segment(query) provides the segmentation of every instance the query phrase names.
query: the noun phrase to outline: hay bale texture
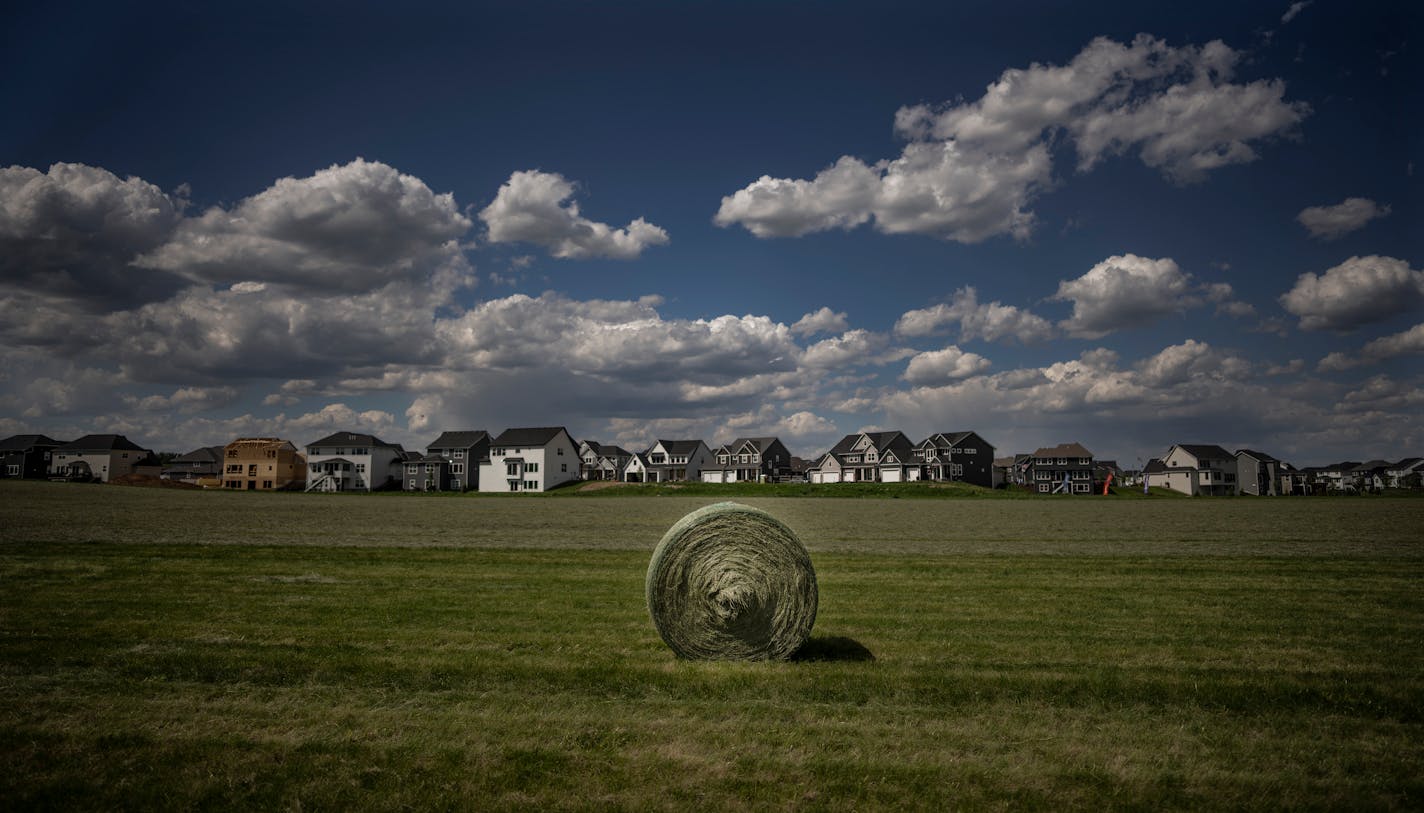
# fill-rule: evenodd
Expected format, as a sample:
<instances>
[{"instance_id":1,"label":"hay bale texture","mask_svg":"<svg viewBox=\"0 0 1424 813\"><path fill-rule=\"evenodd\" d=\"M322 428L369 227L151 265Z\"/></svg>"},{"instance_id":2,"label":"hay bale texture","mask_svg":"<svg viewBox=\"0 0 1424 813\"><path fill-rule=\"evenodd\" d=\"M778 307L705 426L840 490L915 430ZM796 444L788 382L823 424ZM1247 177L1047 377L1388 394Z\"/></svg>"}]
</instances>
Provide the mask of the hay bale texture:
<instances>
[{"instance_id":1,"label":"hay bale texture","mask_svg":"<svg viewBox=\"0 0 1424 813\"><path fill-rule=\"evenodd\" d=\"M665 643L681 658L712 660L752 660L789 659L809 638L817 610L817 582L808 552L794 532L766 512L744 505L725 501L693 511L673 525L658 544L650 563L646 580L647 601L652 620Z\"/></svg>"}]
</instances>

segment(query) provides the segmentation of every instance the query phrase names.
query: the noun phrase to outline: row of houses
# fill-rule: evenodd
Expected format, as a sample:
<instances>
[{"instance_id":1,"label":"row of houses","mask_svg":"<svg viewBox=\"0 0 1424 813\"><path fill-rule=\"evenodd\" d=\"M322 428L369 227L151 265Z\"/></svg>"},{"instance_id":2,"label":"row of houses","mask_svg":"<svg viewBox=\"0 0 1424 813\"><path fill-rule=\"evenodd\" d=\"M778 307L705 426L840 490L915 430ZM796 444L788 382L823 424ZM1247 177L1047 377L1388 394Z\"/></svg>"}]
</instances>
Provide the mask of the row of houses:
<instances>
[{"instance_id":1,"label":"row of houses","mask_svg":"<svg viewBox=\"0 0 1424 813\"><path fill-rule=\"evenodd\" d=\"M820 483L859 482L963 482L990 488L1010 484L1049 494L1105 494L1108 484L1164 488L1192 495L1280 495L1377 491L1387 488L1419 488L1424 477L1424 458L1341 463L1302 469L1252 448L1232 452L1211 444L1175 444L1139 471L1122 469L1112 460L1098 460L1080 443L1068 443L1002 458L994 457L994 447L974 431L938 432L915 444L900 430L847 434L827 452L809 461L794 457L777 437L746 437L712 448L701 440L658 440L641 453L589 440L576 442L564 427L509 428L496 437L483 430L443 432L421 453L364 433L337 432L301 447L280 438L239 438L223 446L203 447L161 463L154 453L117 434L93 434L68 443L37 434L17 435L0 441L0 476L105 482L137 474L232 490L370 491L397 488L412 491L546 491L577 479L635 482L772 482L791 479Z\"/></svg>"}]
</instances>

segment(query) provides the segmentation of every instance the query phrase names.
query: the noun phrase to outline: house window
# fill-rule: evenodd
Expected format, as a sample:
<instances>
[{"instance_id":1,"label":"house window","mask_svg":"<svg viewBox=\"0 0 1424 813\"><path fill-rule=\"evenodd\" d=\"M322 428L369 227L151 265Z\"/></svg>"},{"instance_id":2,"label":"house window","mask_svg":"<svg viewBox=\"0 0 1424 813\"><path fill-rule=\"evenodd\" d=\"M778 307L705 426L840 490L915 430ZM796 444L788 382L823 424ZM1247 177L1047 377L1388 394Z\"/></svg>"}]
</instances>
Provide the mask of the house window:
<instances>
[{"instance_id":1,"label":"house window","mask_svg":"<svg viewBox=\"0 0 1424 813\"><path fill-rule=\"evenodd\" d=\"M459 460L464 459L465 455L464 450L455 450L453 453L453 458Z\"/></svg>"},{"instance_id":2,"label":"house window","mask_svg":"<svg viewBox=\"0 0 1424 813\"><path fill-rule=\"evenodd\" d=\"M416 479L409 479L409 487L415 490L417 483Z\"/></svg>"},{"instance_id":3,"label":"house window","mask_svg":"<svg viewBox=\"0 0 1424 813\"><path fill-rule=\"evenodd\" d=\"M524 486L525 490L538 490L538 485L537 481L524 481Z\"/></svg>"},{"instance_id":4,"label":"house window","mask_svg":"<svg viewBox=\"0 0 1424 813\"><path fill-rule=\"evenodd\" d=\"M9 476L18 476L20 472L20 466L18 465L12 464L7 466L7 472Z\"/></svg>"},{"instance_id":5,"label":"house window","mask_svg":"<svg viewBox=\"0 0 1424 813\"><path fill-rule=\"evenodd\" d=\"M526 467L526 472L531 473L537 473L539 469L539 463L529 463Z\"/></svg>"},{"instance_id":6,"label":"house window","mask_svg":"<svg viewBox=\"0 0 1424 813\"><path fill-rule=\"evenodd\" d=\"M451 474L463 474L465 470L464 463L452 463L450 467Z\"/></svg>"},{"instance_id":7,"label":"house window","mask_svg":"<svg viewBox=\"0 0 1424 813\"><path fill-rule=\"evenodd\" d=\"M356 463L356 470L359 474L365 472L365 463Z\"/></svg>"},{"instance_id":8,"label":"house window","mask_svg":"<svg viewBox=\"0 0 1424 813\"><path fill-rule=\"evenodd\" d=\"M559 456L563 456L564 451L562 447L561 447L557 449L557 453Z\"/></svg>"},{"instance_id":9,"label":"house window","mask_svg":"<svg viewBox=\"0 0 1424 813\"><path fill-rule=\"evenodd\" d=\"M561 464L561 472L563 473L567 473L567 464Z\"/></svg>"},{"instance_id":10,"label":"house window","mask_svg":"<svg viewBox=\"0 0 1424 813\"><path fill-rule=\"evenodd\" d=\"M457 478L451 480L451 487L456 490L461 489L461 480Z\"/></svg>"},{"instance_id":11,"label":"house window","mask_svg":"<svg viewBox=\"0 0 1424 813\"><path fill-rule=\"evenodd\" d=\"M960 450L962 454L972 455L977 454L977 450L973 448L965 448Z\"/></svg>"},{"instance_id":12,"label":"house window","mask_svg":"<svg viewBox=\"0 0 1424 813\"><path fill-rule=\"evenodd\" d=\"M236 448L230 449L226 451L226 456L231 458L235 458L238 456L238 452Z\"/></svg>"},{"instance_id":13,"label":"house window","mask_svg":"<svg viewBox=\"0 0 1424 813\"><path fill-rule=\"evenodd\" d=\"M518 476L520 473L520 464L516 462L508 462L506 465L506 472L507 476Z\"/></svg>"},{"instance_id":14,"label":"house window","mask_svg":"<svg viewBox=\"0 0 1424 813\"><path fill-rule=\"evenodd\" d=\"M1046 484L1041 484L1037 487L1040 493L1049 493L1050 486Z\"/></svg>"},{"instance_id":15,"label":"house window","mask_svg":"<svg viewBox=\"0 0 1424 813\"><path fill-rule=\"evenodd\" d=\"M272 480L264 480L262 483L262 488L269 490L273 488Z\"/></svg>"}]
</instances>

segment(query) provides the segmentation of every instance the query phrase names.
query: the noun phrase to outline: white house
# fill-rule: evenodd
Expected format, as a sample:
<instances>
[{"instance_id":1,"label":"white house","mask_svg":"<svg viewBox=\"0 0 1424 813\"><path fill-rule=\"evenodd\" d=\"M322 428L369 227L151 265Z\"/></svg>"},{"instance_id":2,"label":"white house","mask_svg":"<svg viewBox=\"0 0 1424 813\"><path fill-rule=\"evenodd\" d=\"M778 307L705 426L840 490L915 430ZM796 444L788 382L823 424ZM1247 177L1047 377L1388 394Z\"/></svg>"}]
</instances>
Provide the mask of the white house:
<instances>
[{"instance_id":1,"label":"white house","mask_svg":"<svg viewBox=\"0 0 1424 813\"><path fill-rule=\"evenodd\" d=\"M659 440L648 450L632 457L624 467L624 480L634 482L699 481L702 467L708 465L712 458L712 452L702 440Z\"/></svg>"},{"instance_id":2,"label":"white house","mask_svg":"<svg viewBox=\"0 0 1424 813\"><path fill-rule=\"evenodd\" d=\"M305 449L308 469L306 491L372 491L384 487L401 476L401 467L404 461L404 451L399 444L388 443L368 434L348 432L338 432L307 445Z\"/></svg>"},{"instance_id":3,"label":"white house","mask_svg":"<svg viewBox=\"0 0 1424 813\"><path fill-rule=\"evenodd\" d=\"M51 456L50 471L52 475L84 480L91 479L106 482L132 473L135 466L149 461L153 456L151 451L135 444L122 435L110 434L91 434L54 448Z\"/></svg>"},{"instance_id":4,"label":"white house","mask_svg":"<svg viewBox=\"0 0 1424 813\"><path fill-rule=\"evenodd\" d=\"M1165 469L1159 474L1154 473L1151 484L1163 486L1189 495L1235 495L1239 493L1237 478L1238 466L1235 456L1218 445L1206 444L1174 444L1161 459Z\"/></svg>"},{"instance_id":5,"label":"white house","mask_svg":"<svg viewBox=\"0 0 1424 813\"><path fill-rule=\"evenodd\" d=\"M546 491L580 477L580 459L577 446L565 428L561 427L509 428L489 443L489 459L480 465L479 490L508 492L529 491Z\"/></svg>"}]
</instances>

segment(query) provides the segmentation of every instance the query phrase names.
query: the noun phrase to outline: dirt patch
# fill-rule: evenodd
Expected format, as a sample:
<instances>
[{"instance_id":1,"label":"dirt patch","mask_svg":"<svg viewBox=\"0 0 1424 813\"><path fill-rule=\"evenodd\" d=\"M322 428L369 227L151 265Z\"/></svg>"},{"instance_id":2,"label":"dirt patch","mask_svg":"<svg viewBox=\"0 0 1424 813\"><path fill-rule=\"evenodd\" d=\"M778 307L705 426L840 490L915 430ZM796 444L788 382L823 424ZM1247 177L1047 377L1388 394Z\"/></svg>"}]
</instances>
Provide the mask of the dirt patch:
<instances>
[{"instance_id":1,"label":"dirt patch","mask_svg":"<svg viewBox=\"0 0 1424 813\"><path fill-rule=\"evenodd\" d=\"M157 488L185 489L190 490L201 489L199 485L172 480L167 480L157 477L129 474L110 479L109 484L118 485Z\"/></svg>"},{"instance_id":2,"label":"dirt patch","mask_svg":"<svg viewBox=\"0 0 1424 813\"><path fill-rule=\"evenodd\" d=\"M581 486L578 491L596 491L614 487L625 486L630 484L619 481L608 481L601 480L597 481L590 481Z\"/></svg>"}]
</instances>

